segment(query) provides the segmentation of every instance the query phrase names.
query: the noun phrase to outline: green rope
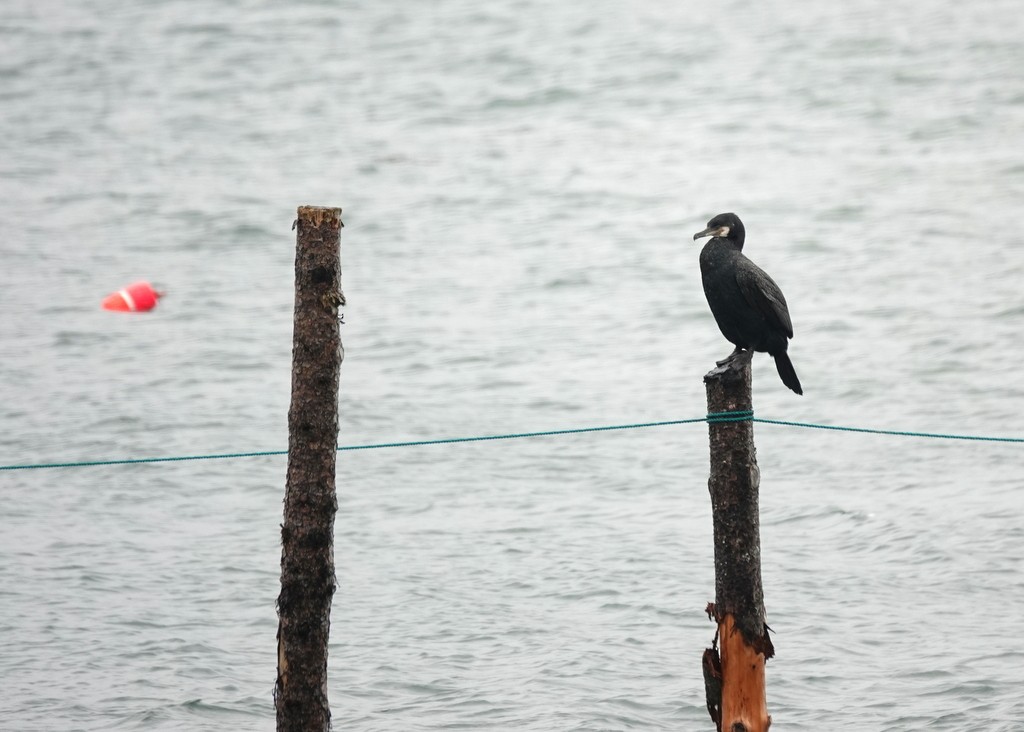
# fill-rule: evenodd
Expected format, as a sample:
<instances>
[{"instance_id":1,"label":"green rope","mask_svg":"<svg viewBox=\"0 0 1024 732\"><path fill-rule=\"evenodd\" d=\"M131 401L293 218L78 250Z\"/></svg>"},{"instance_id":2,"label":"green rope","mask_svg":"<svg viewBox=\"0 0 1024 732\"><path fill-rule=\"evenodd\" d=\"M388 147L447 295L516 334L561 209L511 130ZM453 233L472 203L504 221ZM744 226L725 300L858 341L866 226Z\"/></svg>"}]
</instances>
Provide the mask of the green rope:
<instances>
[{"instance_id":1,"label":"green rope","mask_svg":"<svg viewBox=\"0 0 1024 732\"><path fill-rule=\"evenodd\" d=\"M753 410L739 410L733 411L717 413L709 413L704 420L711 424L735 422L748 421L754 421Z\"/></svg>"},{"instance_id":2,"label":"green rope","mask_svg":"<svg viewBox=\"0 0 1024 732\"><path fill-rule=\"evenodd\" d=\"M861 433L896 436L943 439L1016 443L1024 443L1024 438L940 433L877 429L829 425L757 418L751 418L753 422L785 426Z\"/></svg>"},{"instance_id":3,"label":"green rope","mask_svg":"<svg viewBox=\"0 0 1024 732\"><path fill-rule=\"evenodd\" d=\"M0 471L57 468L88 467L111 465L120 465L201 460L237 458L263 456L286 455L289 451L269 451L214 454L126 459L117 459L55 463L24 464L0 465Z\"/></svg>"},{"instance_id":4,"label":"green rope","mask_svg":"<svg viewBox=\"0 0 1024 732\"><path fill-rule=\"evenodd\" d=\"M551 436L607 431L666 426L710 421L714 418L721 416L723 422L726 412L721 415L708 415L707 417L679 420L570 429L464 437L443 438L439 439L357 445L339 446L337 451L419 446L511 439ZM735 418L732 422L751 418L753 412L736 414L746 414Z\"/></svg>"},{"instance_id":5,"label":"green rope","mask_svg":"<svg viewBox=\"0 0 1024 732\"><path fill-rule=\"evenodd\" d=\"M708 413L705 417L687 419L568 429L408 441L337 446L337 451L346 451L435 445L528 438L658 427L706 422L710 424L733 423L747 421L784 426L897 436L1016 443L1024 443L1024 438L920 432L863 428L756 418L751 410ZM220 459L286 455L288 450L145 458L49 463L0 465L0 471L58 468L65 468Z\"/></svg>"}]
</instances>

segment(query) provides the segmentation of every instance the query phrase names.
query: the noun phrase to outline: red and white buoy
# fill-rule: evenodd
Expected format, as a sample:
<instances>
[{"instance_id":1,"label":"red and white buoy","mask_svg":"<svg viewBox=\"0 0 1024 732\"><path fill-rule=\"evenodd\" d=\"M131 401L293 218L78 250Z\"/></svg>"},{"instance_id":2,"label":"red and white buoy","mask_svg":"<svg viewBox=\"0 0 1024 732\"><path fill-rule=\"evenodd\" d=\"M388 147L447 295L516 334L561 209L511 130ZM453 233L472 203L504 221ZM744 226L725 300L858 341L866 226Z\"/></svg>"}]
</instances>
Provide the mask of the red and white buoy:
<instances>
[{"instance_id":1,"label":"red and white buoy","mask_svg":"<svg viewBox=\"0 0 1024 732\"><path fill-rule=\"evenodd\" d=\"M133 312L144 312L153 309L156 305L158 300L163 294L152 287L149 282L139 281L126 286L118 291L107 296L102 302L102 307L107 310Z\"/></svg>"}]
</instances>

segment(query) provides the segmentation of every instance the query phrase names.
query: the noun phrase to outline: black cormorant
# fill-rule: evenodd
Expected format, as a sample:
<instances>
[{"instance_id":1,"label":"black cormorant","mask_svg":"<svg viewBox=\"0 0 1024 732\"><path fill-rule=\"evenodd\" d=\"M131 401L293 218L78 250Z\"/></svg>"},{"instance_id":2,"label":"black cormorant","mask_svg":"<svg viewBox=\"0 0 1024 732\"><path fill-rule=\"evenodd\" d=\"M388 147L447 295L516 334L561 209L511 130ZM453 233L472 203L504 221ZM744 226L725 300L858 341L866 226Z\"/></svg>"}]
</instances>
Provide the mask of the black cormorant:
<instances>
[{"instance_id":1,"label":"black cormorant","mask_svg":"<svg viewBox=\"0 0 1024 732\"><path fill-rule=\"evenodd\" d=\"M707 236L714 237L704 246L699 259L704 291L711 310L723 334L737 348L722 364L745 350L767 352L774 358L778 372L784 384L798 394L802 394L802 388L787 351L789 338L794 334L786 301L781 290L772 278L742 253L746 229L734 213L722 213L711 219L706 229L693 235L694 240Z\"/></svg>"}]
</instances>

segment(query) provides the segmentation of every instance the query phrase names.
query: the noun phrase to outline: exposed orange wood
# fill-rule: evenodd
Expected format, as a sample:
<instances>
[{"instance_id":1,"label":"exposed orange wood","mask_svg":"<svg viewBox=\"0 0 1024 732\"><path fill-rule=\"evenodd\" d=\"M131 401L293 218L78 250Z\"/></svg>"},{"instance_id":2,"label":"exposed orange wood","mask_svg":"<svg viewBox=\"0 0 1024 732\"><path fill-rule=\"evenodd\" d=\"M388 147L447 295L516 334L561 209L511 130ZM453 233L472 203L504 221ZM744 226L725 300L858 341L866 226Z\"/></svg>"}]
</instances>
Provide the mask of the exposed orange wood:
<instances>
[{"instance_id":1,"label":"exposed orange wood","mask_svg":"<svg viewBox=\"0 0 1024 732\"><path fill-rule=\"evenodd\" d=\"M720 728L724 732L767 732L772 720L767 713L765 675L765 656L747 644L741 632L736 628L732 614L725 614L719 621L719 643L722 679L721 723Z\"/></svg>"}]
</instances>

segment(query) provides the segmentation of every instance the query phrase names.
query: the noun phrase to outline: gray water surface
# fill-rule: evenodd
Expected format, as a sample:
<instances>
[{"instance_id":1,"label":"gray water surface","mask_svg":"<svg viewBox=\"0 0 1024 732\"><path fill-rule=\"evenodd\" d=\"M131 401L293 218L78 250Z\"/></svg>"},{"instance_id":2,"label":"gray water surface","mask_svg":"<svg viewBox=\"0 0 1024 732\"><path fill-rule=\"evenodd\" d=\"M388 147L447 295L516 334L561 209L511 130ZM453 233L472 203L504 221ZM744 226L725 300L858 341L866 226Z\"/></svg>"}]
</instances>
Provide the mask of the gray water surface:
<instances>
[{"instance_id":1,"label":"gray water surface","mask_svg":"<svg viewBox=\"0 0 1024 732\"><path fill-rule=\"evenodd\" d=\"M765 418L938 432L1024 436L1024 236L1024 17L1017 2L699 3L266 2L43 3L15 0L0 7L0 462L7 464L285 449L290 374L295 206L342 205L346 360L342 368L341 445L701 417L706 410L701 376L729 351L703 301L693 235L718 211L735 210L747 224L747 253L785 289L797 333L790 352L806 391L802 398L783 388L767 355L755 359L755 410ZM715 630L702 611L714 592L706 426L694 425L556 438L340 453L330 691L336 729L710 730L699 659ZM758 424L764 586L777 657L768 664L768 708L781 730L1024 730L1024 485L1021 446L823 432ZM284 457L0 472L0 728L7 730L271 730ZM147 316L101 312L101 297L139 277L155 280L169 295Z\"/></svg>"}]
</instances>

